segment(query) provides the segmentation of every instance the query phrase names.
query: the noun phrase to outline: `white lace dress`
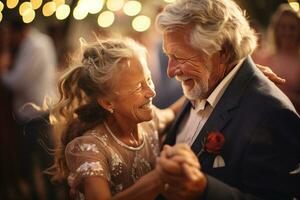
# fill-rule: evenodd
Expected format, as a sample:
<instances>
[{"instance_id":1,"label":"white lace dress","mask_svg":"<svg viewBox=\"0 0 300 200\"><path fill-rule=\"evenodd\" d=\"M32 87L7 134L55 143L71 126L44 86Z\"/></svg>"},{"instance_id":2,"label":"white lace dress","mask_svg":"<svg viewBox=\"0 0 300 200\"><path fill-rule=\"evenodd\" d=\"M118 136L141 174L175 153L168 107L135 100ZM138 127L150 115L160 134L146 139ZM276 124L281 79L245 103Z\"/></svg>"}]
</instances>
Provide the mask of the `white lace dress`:
<instances>
[{"instance_id":1,"label":"white lace dress","mask_svg":"<svg viewBox=\"0 0 300 200\"><path fill-rule=\"evenodd\" d=\"M104 178L108 181L112 195L113 195L127 188L136 182L141 177L153 169L155 165L155 160L159 152L159 146L157 124L153 119L152 121L140 123L138 126L139 136L143 139L139 147L130 147L118 140L113 134L109 132L102 126L88 132L82 136L74 139L67 146L65 152L67 164L70 171L68 178L69 185L76 194L76 199L84 199L81 188L81 182L84 177L96 176L100 176Z\"/></svg>"}]
</instances>

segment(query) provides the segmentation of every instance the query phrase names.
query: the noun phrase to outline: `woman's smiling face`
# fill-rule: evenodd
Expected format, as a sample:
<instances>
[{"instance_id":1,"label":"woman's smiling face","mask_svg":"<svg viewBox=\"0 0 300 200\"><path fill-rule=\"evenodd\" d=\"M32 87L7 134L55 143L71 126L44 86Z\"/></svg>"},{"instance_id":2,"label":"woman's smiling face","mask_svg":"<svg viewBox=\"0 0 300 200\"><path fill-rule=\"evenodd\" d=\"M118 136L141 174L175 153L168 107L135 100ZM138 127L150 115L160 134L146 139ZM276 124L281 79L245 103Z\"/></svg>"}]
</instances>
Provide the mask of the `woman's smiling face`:
<instances>
[{"instance_id":1,"label":"woman's smiling face","mask_svg":"<svg viewBox=\"0 0 300 200\"><path fill-rule=\"evenodd\" d=\"M114 90L117 96L112 100L112 104L114 108L114 117L125 122L130 123L136 124L142 122L151 120L153 118L153 114L152 99L156 94L154 90L154 85L151 78L151 74L146 62L143 62L135 57L134 57L125 64L129 66L123 68L119 75L118 81L116 85Z\"/></svg>"}]
</instances>

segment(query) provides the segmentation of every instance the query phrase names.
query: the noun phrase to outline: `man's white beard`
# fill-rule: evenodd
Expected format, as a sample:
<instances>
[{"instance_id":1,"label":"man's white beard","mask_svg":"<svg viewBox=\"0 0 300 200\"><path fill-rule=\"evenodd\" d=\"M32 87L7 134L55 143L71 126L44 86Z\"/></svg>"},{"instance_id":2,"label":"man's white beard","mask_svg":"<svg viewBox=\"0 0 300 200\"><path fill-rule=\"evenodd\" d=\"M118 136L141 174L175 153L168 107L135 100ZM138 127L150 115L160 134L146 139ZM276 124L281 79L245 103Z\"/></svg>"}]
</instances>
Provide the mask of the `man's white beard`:
<instances>
[{"instance_id":1,"label":"man's white beard","mask_svg":"<svg viewBox=\"0 0 300 200\"><path fill-rule=\"evenodd\" d=\"M181 84L183 89L184 95L185 95L187 99L192 100L202 99L206 98L206 96L208 89L208 83L204 83L200 84L194 80L193 79L194 83L194 87L193 88L189 90L181 81Z\"/></svg>"}]
</instances>

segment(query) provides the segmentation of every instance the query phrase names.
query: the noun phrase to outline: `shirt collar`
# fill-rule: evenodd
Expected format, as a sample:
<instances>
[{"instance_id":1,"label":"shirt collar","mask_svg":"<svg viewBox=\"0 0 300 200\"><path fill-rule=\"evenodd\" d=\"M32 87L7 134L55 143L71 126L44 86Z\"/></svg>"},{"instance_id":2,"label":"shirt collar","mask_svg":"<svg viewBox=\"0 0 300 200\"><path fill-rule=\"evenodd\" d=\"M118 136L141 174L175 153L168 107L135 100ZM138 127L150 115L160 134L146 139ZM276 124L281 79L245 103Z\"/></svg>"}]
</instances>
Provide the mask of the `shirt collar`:
<instances>
[{"instance_id":1,"label":"shirt collar","mask_svg":"<svg viewBox=\"0 0 300 200\"><path fill-rule=\"evenodd\" d=\"M244 60L245 59L243 59L226 75L213 91L209 96L207 99L202 99L196 100L192 102L193 107L197 113L198 112L201 110L204 110L207 102L212 108L215 108L216 105L222 96L226 89L241 66Z\"/></svg>"},{"instance_id":2,"label":"shirt collar","mask_svg":"<svg viewBox=\"0 0 300 200\"><path fill-rule=\"evenodd\" d=\"M228 86L237 72L238 70L241 66L244 60L245 59L243 59L226 75L213 91L207 99L207 102L214 108L222 96Z\"/></svg>"}]
</instances>

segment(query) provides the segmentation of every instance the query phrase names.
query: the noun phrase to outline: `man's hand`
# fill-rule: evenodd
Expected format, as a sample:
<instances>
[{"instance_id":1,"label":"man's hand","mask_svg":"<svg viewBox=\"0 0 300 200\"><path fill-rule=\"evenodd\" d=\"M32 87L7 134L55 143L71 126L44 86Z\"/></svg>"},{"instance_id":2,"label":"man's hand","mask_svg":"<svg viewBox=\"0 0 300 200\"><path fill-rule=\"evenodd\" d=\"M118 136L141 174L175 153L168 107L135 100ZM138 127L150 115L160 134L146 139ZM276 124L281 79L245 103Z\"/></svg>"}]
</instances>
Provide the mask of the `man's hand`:
<instances>
[{"instance_id":1,"label":"man's hand","mask_svg":"<svg viewBox=\"0 0 300 200\"><path fill-rule=\"evenodd\" d=\"M285 79L281 78L282 77L276 76L278 75L274 73L269 67L257 64L256 65L263 74L269 79L276 84L280 85L285 83Z\"/></svg>"},{"instance_id":2,"label":"man's hand","mask_svg":"<svg viewBox=\"0 0 300 200\"><path fill-rule=\"evenodd\" d=\"M200 165L196 156L192 151L188 145L183 144L179 144L172 147L165 145L161 154L157 161L157 167L161 174L163 180L165 184L165 191L163 194L166 198L174 200L178 199L194 199L201 196L205 190L207 185L207 180L203 173L200 170Z\"/></svg>"}]
</instances>

